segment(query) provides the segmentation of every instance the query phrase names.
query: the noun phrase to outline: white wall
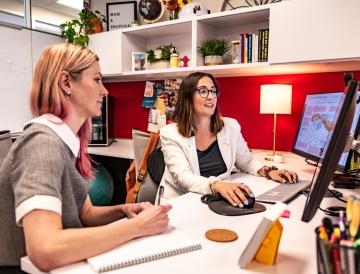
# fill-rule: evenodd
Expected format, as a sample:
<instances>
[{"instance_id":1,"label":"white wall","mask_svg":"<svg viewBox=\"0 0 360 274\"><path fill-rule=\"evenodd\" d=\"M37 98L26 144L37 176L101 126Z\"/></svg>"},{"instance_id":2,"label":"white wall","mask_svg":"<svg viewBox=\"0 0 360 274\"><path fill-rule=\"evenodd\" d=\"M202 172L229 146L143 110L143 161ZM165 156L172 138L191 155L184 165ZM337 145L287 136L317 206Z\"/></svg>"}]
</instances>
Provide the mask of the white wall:
<instances>
[{"instance_id":1,"label":"white wall","mask_svg":"<svg viewBox=\"0 0 360 274\"><path fill-rule=\"evenodd\" d=\"M25 29L16 29L0 26L0 37L2 37L0 48L0 129L9 129L12 131L21 131L24 123L32 118L29 105L29 92L33 71L33 67L36 63L39 55L43 48L51 44L56 43L63 42L62 38L53 35L32 31Z\"/></svg>"}]
</instances>

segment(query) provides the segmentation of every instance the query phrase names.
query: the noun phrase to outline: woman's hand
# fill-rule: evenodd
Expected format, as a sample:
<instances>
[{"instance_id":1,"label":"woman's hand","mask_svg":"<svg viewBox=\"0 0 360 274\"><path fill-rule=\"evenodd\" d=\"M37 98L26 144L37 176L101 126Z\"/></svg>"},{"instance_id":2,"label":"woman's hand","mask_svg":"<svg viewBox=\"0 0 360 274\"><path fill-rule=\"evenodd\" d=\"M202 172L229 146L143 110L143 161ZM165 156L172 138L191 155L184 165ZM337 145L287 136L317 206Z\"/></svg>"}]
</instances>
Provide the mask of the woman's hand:
<instances>
[{"instance_id":1,"label":"woman's hand","mask_svg":"<svg viewBox=\"0 0 360 274\"><path fill-rule=\"evenodd\" d=\"M144 202L140 203L131 203L125 204L122 206L122 210L126 215L128 218L132 218L136 216L145 209L153 206L152 205L152 204L148 202Z\"/></svg>"},{"instance_id":2,"label":"woman's hand","mask_svg":"<svg viewBox=\"0 0 360 274\"><path fill-rule=\"evenodd\" d=\"M145 236L149 235L160 234L164 232L168 229L169 218L167 212L173 207L169 204L164 205L156 206L151 205L143 210L137 215L132 219L137 221L137 227L139 230L139 236Z\"/></svg>"},{"instance_id":3,"label":"woman's hand","mask_svg":"<svg viewBox=\"0 0 360 274\"><path fill-rule=\"evenodd\" d=\"M250 197L254 197L253 193L252 192L248 186L242 183L225 182L221 181L217 181L211 184L211 188L213 192L218 193L223 197L231 204L235 206L243 207L243 204L247 205L248 204L248 200L247 199L242 191L245 191Z\"/></svg>"},{"instance_id":4,"label":"woman's hand","mask_svg":"<svg viewBox=\"0 0 360 274\"><path fill-rule=\"evenodd\" d=\"M271 170L268 175L272 180L277 181L281 183L297 183L298 179L298 176L296 172L285 170L287 169L284 169L280 170Z\"/></svg>"}]
</instances>

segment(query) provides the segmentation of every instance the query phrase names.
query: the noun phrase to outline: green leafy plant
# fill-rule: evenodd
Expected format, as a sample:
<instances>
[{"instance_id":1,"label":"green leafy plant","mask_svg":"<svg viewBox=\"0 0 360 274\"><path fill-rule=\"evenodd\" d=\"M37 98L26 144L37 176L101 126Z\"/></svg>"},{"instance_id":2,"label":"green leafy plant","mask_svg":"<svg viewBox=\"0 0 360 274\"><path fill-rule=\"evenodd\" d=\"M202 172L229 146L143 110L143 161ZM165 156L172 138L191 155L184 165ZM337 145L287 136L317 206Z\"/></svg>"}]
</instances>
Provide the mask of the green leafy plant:
<instances>
[{"instance_id":1,"label":"green leafy plant","mask_svg":"<svg viewBox=\"0 0 360 274\"><path fill-rule=\"evenodd\" d=\"M203 57L208 56L214 55L221 56L225 55L229 50L230 48L230 44L227 40L223 39L211 38L213 39L207 39L202 42L200 47L198 47L199 50L203 56Z\"/></svg>"},{"instance_id":2,"label":"green leafy plant","mask_svg":"<svg viewBox=\"0 0 360 274\"><path fill-rule=\"evenodd\" d=\"M152 62L154 62L162 60L170 60L170 56L174 51L175 53L175 47L171 44L167 45L163 45L159 46L156 50L151 50L151 49L146 51L147 55L147 61Z\"/></svg>"},{"instance_id":3,"label":"green leafy plant","mask_svg":"<svg viewBox=\"0 0 360 274\"><path fill-rule=\"evenodd\" d=\"M67 39L67 43L77 44L82 46L86 46L89 41L88 35L95 33L94 26L94 20L98 20L101 22L106 22L106 17L98 11L93 11L86 9L84 9L79 12L79 19L74 19L66 22L60 25L60 27L62 30L61 36Z\"/></svg>"}]
</instances>

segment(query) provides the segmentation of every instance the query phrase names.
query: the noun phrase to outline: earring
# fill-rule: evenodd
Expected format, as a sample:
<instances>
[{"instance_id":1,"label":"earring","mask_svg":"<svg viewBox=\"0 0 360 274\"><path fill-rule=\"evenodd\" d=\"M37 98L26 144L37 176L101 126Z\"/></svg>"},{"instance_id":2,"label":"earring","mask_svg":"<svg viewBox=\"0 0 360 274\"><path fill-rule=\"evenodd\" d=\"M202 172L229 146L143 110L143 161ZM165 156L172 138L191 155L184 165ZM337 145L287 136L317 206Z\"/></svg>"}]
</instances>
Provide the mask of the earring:
<instances>
[{"instance_id":1,"label":"earring","mask_svg":"<svg viewBox=\"0 0 360 274\"><path fill-rule=\"evenodd\" d=\"M71 93L72 92L68 91L67 90L66 95L71 95Z\"/></svg>"}]
</instances>

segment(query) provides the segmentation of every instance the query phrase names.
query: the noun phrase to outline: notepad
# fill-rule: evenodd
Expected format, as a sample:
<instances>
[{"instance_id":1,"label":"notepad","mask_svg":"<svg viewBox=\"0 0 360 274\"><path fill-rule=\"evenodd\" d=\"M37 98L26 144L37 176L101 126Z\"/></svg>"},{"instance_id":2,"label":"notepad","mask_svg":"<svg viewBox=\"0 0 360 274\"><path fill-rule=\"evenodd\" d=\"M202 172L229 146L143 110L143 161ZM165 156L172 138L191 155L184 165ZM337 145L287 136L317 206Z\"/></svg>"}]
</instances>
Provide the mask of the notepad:
<instances>
[{"instance_id":1,"label":"notepad","mask_svg":"<svg viewBox=\"0 0 360 274\"><path fill-rule=\"evenodd\" d=\"M145 237L133 240L109 251L99 255L87 259L88 263L95 271L99 273L127 267L173 256L201 249L201 244L184 233L180 229L172 228L163 234Z\"/></svg>"}]
</instances>

